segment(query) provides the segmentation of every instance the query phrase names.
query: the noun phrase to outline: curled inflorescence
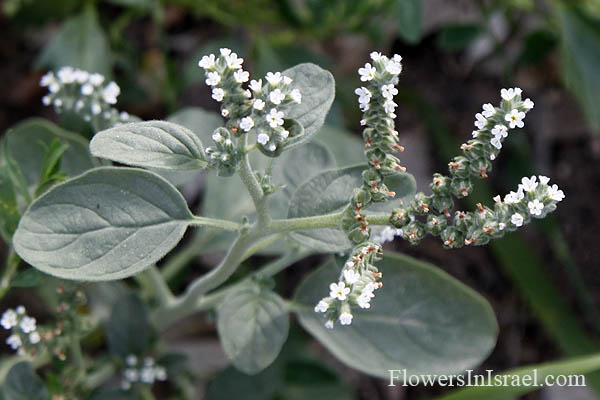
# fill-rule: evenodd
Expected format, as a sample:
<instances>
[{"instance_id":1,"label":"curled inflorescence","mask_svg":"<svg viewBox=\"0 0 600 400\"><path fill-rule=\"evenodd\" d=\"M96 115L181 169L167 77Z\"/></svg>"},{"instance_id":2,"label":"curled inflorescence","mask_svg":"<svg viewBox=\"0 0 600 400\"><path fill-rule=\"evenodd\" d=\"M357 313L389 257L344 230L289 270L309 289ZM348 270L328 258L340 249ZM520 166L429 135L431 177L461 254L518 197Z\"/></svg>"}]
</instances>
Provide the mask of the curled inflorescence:
<instances>
[{"instance_id":1,"label":"curled inflorescence","mask_svg":"<svg viewBox=\"0 0 600 400\"><path fill-rule=\"evenodd\" d=\"M40 85L48 88L49 93L42 98L43 105L52 106L58 114L66 111L70 111L82 116L85 121L90 123L96 131L107 128L119 123L131 122L137 119L124 112L120 112L113 107L120 93L120 88L114 81L107 82L103 75L96 73L90 73L86 71L67 66L59 69L56 73L50 71L41 78Z\"/></svg>"}]
</instances>

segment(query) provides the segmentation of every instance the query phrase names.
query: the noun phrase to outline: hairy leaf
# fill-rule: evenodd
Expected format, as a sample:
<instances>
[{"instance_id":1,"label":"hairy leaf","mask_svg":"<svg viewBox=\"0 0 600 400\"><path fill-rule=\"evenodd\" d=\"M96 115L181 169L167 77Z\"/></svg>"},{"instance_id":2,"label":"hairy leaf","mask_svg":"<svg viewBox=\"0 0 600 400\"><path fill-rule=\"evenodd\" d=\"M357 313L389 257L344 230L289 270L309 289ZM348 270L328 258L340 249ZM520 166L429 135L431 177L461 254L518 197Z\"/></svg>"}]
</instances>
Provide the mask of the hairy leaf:
<instances>
[{"instance_id":1,"label":"hairy leaf","mask_svg":"<svg viewBox=\"0 0 600 400\"><path fill-rule=\"evenodd\" d=\"M119 356L124 359L131 354L142 357L149 351L151 343L154 338L155 333L149 319L149 314L146 305L136 294L130 293L126 293L113 305L110 317L108 321L106 331L109 348L112 353Z\"/></svg>"},{"instance_id":2,"label":"hairy leaf","mask_svg":"<svg viewBox=\"0 0 600 400\"><path fill-rule=\"evenodd\" d=\"M9 371L2 387L2 393L5 400L49 400L50 398L42 380L37 376L29 362L24 361L16 364Z\"/></svg>"},{"instance_id":3,"label":"hairy leaf","mask_svg":"<svg viewBox=\"0 0 600 400\"><path fill-rule=\"evenodd\" d=\"M422 7L421 0L395 0L398 33L407 43L414 43L418 42L421 36L422 22Z\"/></svg>"}]
</instances>

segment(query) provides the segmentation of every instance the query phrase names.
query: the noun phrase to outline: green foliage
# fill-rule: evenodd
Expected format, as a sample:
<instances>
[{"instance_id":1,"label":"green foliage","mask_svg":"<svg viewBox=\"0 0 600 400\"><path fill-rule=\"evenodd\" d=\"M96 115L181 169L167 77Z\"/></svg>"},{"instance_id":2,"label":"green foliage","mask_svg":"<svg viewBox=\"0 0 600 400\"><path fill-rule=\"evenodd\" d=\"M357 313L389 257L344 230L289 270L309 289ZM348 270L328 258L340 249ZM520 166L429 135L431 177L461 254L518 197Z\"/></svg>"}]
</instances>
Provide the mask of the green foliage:
<instances>
[{"instance_id":1,"label":"green foliage","mask_svg":"<svg viewBox=\"0 0 600 400\"><path fill-rule=\"evenodd\" d=\"M330 330L323 325L323 318L312 309L327 290L328 283L338 281L340 266L333 259L309 275L297 289L295 300L301 308L298 312L301 324L338 358L351 367L375 376L389 378L389 369L406 369L409 374L454 374L477 365L489 354L495 345L498 328L493 312L488 303L476 293L434 266L403 255L386 252L383 261L377 263L377 267L383 274L385 286L378 291L369 310L356 310L352 325Z\"/></svg>"},{"instance_id":2,"label":"green foliage","mask_svg":"<svg viewBox=\"0 0 600 400\"><path fill-rule=\"evenodd\" d=\"M522 51L517 62L524 65L533 65L542 62L556 47L558 40L555 34L551 31L542 29L529 33L525 39Z\"/></svg>"},{"instance_id":3,"label":"green foliage","mask_svg":"<svg viewBox=\"0 0 600 400\"><path fill-rule=\"evenodd\" d=\"M56 186L34 201L22 218L14 237L14 246L20 257L44 272L66 279L89 280L103 280L120 279L137 273L160 259L178 243L193 217L180 193L165 180L152 172L125 168L102 167L90 171L76 178Z\"/></svg>"},{"instance_id":4,"label":"green foliage","mask_svg":"<svg viewBox=\"0 0 600 400\"><path fill-rule=\"evenodd\" d=\"M38 286L42 282L46 275L36 269L32 268L28 268L28 269L21 271L12 279L11 283L11 287L20 288L34 287Z\"/></svg>"},{"instance_id":5,"label":"green foliage","mask_svg":"<svg viewBox=\"0 0 600 400\"><path fill-rule=\"evenodd\" d=\"M218 307L217 327L223 348L238 370L248 374L256 374L272 363L279 353L288 335L289 323L288 310L283 300L275 292L256 284L248 284L230 293Z\"/></svg>"},{"instance_id":6,"label":"green foliage","mask_svg":"<svg viewBox=\"0 0 600 400\"><path fill-rule=\"evenodd\" d=\"M155 337L155 331L149 320L149 313L146 305L135 293L126 293L116 301L112 308L111 314L106 327L106 333L110 352L124 360L129 355L135 355L139 357L143 357L149 352L152 343Z\"/></svg>"},{"instance_id":7,"label":"green foliage","mask_svg":"<svg viewBox=\"0 0 600 400\"><path fill-rule=\"evenodd\" d=\"M207 165L202 144L198 136L186 128L171 122L161 121L148 121L120 125L97 133L90 143L90 151L94 156L133 166L174 170L190 170L203 168Z\"/></svg>"},{"instance_id":8,"label":"green foliage","mask_svg":"<svg viewBox=\"0 0 600 400\"><path fill-rule=\"evenodd\" d=\"M5 400L49 400L50 398L42 380L36 375L30 363L25 361L15 364L9 371L2 387L2 393Z\"/></svg>"},{"instance_id":9,"label":"green foliage","mask_svg":"<svg viewBox=\"0 0 600 400\"><path fill-rule=\"evenodd\" d=\"M12 236L17 226L20 216L17 201L17 196L15 187L10 176L9 167L5 164L0 165L0 234L5 242L10 242Z\"/></svg>"},{"instance_id":10,"label":"green foliage","mask_svg":"<svg viewBox=\"0 0 600 400\"><path fill-rule=\"evenodd\" d=\"M395 0L395 15L397 19L397 25L398 33L406 42L414 44L418 42L421 38L422 20L422 7L421 0Z\"/></svg>"},{"instance_id":11,"label":"green foliage","mask_svg":"<svg viewBox=\"0 0 600 400\"><path fill-rule=\"evenodd\" d=\"M440 32L437 41L438 46L442 49L450 52L454 52L462 50L472 43L481 33L482 31L481 27L477 24L451 24L443 27Z\"/></svg>"}]
</instances>

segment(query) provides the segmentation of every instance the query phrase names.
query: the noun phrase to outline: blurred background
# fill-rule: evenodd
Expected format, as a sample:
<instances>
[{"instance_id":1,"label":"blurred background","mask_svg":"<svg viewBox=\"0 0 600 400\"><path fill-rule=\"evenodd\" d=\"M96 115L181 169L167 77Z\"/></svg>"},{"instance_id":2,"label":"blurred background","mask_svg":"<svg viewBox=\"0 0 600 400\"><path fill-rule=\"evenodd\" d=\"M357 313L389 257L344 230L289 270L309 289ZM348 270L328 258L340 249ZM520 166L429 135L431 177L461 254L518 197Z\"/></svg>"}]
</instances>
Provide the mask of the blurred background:
<instances>
[{"instance_id":1,"label":"blurred background","mask_svg":"<svg viewBox=\"0 0 600 400\"><path fill-rule=\"evenodd\" d=\"M360 114L353 91L360 83L356 72L374 50L403 56L404 71L400 78L396 126L405 150L400 159L425 192L433 171L446 172L449 159L459 153L459 144L470 138L475 115L484 103L498 104L500 88L518 86L536 103L523 129L512 134L487 180L480 182L475 193L461 205L466 209L514 189L522 176L536 173L550 176L567 195L553 215L485 247L444 250L439 240L428 238L415 248L399 239L387 246L435 264L482 294L491 302L501 327L497 347L480 370L499 370L596 352L600 349L600 245L600 1L518 0L123 0L5 0L0 3L0 134L24 118L39 116L58 121L53 111L42 106L39 79L47 70L66 65L99 72L115 80L123 90L117 107L145 119L162 119L179 109L195 106L217 111L197 62L201 56L228 46L245 58L245 67L256 77L271 71L280 71L301 62L313 62L331 71L336 79L336 100L320 137L335 152L336 140L360 141ZM281 356L273 366L255 377L247 377L227 366L210 316L185 320L168 332L167 342L189 355L201 389L208 399L421 399L447 392L444 388L387 388L387 382L356 372L339 363L296 325ZM279 279L284 295L290 296L302 277L321 260L315 255L286 271ZM550 388L527 395L528 399L594 399L594 389ZM219 253L196 257L175 285L180 289L219 258ZM2 309L21 303L41 309L26 290L15 291L2 301ZM202 203L203 180L183 188L190 203ZM92 134L79 121L60 120L60 125L84 134Z\"/></svg>"}]
</instances>

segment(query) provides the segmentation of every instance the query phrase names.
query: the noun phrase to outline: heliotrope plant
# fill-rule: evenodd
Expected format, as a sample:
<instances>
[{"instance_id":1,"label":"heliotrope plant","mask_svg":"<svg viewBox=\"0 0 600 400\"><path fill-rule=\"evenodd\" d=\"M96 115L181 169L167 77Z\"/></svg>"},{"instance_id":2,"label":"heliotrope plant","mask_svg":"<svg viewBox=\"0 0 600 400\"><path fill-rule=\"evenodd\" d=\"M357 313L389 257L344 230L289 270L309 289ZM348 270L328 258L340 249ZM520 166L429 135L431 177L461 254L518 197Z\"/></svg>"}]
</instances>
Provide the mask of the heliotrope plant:
<instances>
[{"instance_id":1,"label":"heliotrope plant","mask_svg":"<svg viewBox=\"0 0 600 400\"><path fill-rule=\"evenodd\" d=\"M473 138L461 146L462 154L450 161L448 175L434 173L430 194L415 193L415 181L397 157L404 149L394 122L402 57L372 52L371 61L358 70L361 86L355 91L362 114L364 164L345 163L346 147L336 157L314 136L320 131L335 95L332 74L310 63L254 79L243 68L243 59L227 48L198 60L213 99L220 104L220 116L201 110L188 110L165 121L141 121L114 108L120 89L102 76L67 67L44 76L41 82L50 92L42 101L57 110L78 113L96 132L88 146L92 156L132 167L101 166L86 152L84 167L72 136L52 133L70 146L46 151L42 176L60 176L32 193L32 184L19 181L25 161L10 155L16 131L9 134L3 146L3 177L13 185L7 196L15 211L3 220L3 237L15 247L6 278L9 282L22 259L38 270L61 279L80 281L106 281L134 277L153 298L144 331L163 330L182 318L204 310L217 310L217 328L225 351L239 370L255 374L273 362L287 338L290 311L298 313L300 323L346 364L376 376L387 376L388 368L409 368L414 372L459 372L480 362L493 348L498 328L488 305L483 299L437 269L408 257L383 252L382 244L399 236L416 245L427 235L439 236L445 248L485 244L553 211L565 195L544 176L524 178L515 192L493 198L493 206L478 205L475 211L454 211L454 199L469 196L477 179L486 178L510 130L524 127L524 118L534 105L518 88L502 89L500 106L486 104L476 118ZM173 378L153 357L150 336L142 348L124 348L109 331L107 338L116 353L123 378L120 390L145 392L153 382ZM285 300L272 290L271 277L313 252L328 252L338 255L306 278L293 300ZM190 255L229 247L221 262L208 273L192 281L180 295L173 295L167 280L181 271ZM5 311L1 326L12 330L8 345L30 354L42 337L20 309ZM176 186L193 176L183 171L210 170L201 216L193 214ZM255 254L277 256L273 261L235 281L229 280L241 264ZM200 228L181 253L156 266L176 246L190 225ZM146 316L141 300L131 299L127 310L114 309L115 320L126 321L129 312ZM77 343L84 330L66 334Z\"/></svg>"}]
</instances>

